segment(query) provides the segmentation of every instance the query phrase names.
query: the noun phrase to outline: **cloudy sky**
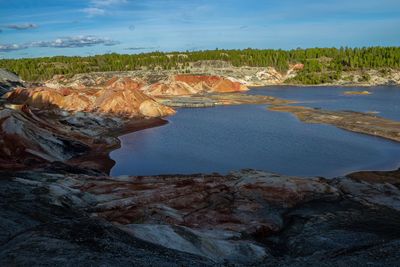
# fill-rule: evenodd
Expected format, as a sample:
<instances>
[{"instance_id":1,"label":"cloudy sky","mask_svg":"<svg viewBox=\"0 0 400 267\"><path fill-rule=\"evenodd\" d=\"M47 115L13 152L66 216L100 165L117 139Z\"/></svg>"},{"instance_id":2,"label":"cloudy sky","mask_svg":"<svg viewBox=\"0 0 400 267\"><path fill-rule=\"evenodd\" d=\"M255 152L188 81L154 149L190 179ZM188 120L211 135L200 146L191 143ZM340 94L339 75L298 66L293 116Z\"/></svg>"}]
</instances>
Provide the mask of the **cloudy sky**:
<instances>
[{"instance_id":1,"label":"cloudy sky","mask_svg":"<svg viewBox=\"0 0 400 267\"><path fill-rule=\"evenodd\" d=\"M0 0L0 58L34 57L60 55L92 55L112 52L123 53L137 53L153 51L179 51L221 48L277 48L288 49L300 47L380 46L400 46L400 0L241 0L11 0Z\"/></svg>"}]
</instances>

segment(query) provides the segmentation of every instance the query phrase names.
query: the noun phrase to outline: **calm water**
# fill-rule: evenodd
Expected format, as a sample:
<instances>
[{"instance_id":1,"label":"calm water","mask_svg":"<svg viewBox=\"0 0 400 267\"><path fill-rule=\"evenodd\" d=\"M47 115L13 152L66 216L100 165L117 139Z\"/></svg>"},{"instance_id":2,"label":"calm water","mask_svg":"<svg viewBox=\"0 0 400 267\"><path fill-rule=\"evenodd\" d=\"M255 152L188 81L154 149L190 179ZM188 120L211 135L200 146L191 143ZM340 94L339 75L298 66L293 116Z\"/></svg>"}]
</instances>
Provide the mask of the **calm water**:
<instances>
[{"instance_id":1,"label":"calm water","mask_svg":"<svg viewBox=\"0 0 400 267\"><path fill-rule=\"evenodd\" d=\"M180 109L175 116L168 118L170 123L162 127L152 128L122 136L122 148L112 152L111 157L117 162L111 172L112 175L146 175L207 172L218 172L223 173L244 168L251 168L291 175L333 177L360 170L380 170L397 168L400 164L400 144L375 137L344 131L328 125L303 124L290 114L267 111L265 105L242 105L200 109ZM301 101L303 105L339 110L343 109L361 111L377 111L384 117L400 120L400 87L367 89L374 92L368 96L344 96L340 94L350 88L318 88L270 87L263 89L254 89L249 94L263 94Z\"/></svg>"}]
</instances>

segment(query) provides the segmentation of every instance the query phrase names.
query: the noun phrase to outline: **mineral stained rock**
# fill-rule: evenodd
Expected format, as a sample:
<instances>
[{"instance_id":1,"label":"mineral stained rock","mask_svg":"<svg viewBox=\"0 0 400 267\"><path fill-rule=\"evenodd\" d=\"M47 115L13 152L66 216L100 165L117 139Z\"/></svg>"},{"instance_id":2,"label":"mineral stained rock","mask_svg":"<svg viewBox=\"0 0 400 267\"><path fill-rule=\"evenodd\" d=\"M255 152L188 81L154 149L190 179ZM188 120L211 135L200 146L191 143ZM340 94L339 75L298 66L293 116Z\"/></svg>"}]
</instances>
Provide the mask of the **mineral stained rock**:
<instances>
[{"instance_id":1,"label":"mineral stained rock","mask_svg":"<svg viewBox=\"0 0 400 267\"><path fill-rule=\"evenodd\" d=\"M238 82L230 80L226 78L216 76L196 75L173 75L167 80L158 82L143 88L146 94L154 96L176 96L189 95L209 93L216 93L237 92L246 91L249 89L247 87Z\"/></svg>"},{"instance_id":2,"label":"mineral stained rock","mask_svg":"<svg viewBox=\"0 0 400 267\"><path fill-rule=\"evenodd\" d=\"M159 118L133 118L117 117L113 115L97 113L77 112L72 112L56 109L35 109L26 105L7 104L0 108L0 169L15 169L28 168L58 161L64 162L73 160L75 164L106 172L111 168L113 163L108 156L109 151L119 146L120 142L117 137L117 133L121 134L126 131L130 132L152 126L162 125L167 122ZM75 160L78 156L81 160ZM145 110L141 112L149 112Z\"/></svg>"},{"instance_id":3,"label":"mineral stained rock","mask_svg":"<svg viewBox=\"0 0 400 267\"><path fill-rule=\"evenodd\" d=\"M119 79L113 79L107 82L104 86L94 87L87 87L83 89L65 88L54 89L46 87L28 88L20 88L8 93L4 96L9 102L17 104L25 104L37 108L56 108L69 111L75 111L93 112L107 114L111 114L116 116L135 117L145 116L148 117L160 117L174 114L174 110L157 103L156 101L139 90L141 84L125 77Z\"/></svg>"},{"instance_id":4,"label":"mineral stained rock","mask_svg":"<svg viewBox=\"0 0 400 267\"><path fill-rule=\"evenodd\" d=\"M17 177L13 174L0 173L0 228L0 266L167 266L212 266L213 261L193 255L165 248L145 242L130 235L106 221L93 218L74 204L63 202L54 203L56 195L60 196L68 192L67 188L49 184L45 186L31 177ZM53 174L53 179L59 179L60 175ZM36 172L36 178L45 177Z\"/></svg>"},{"instance_id":5,"label":"mineral stained rock","mask_svg":"<svg viewBox=\"0 0 400 267\"><path fill-rule=\"evenodd\" d=\"M344 177L333 179L291 177L251 170L238 171L225 176L217 174L175 175L147 177L112 177L90 174L76 170L75 174L59 172L58 168L50 167L42 170L8 173L0 171L0 204L0 226L5 230L0 235L0 264L4 266L33 263L39 259L44 263L62 264L81 261L90 264L106 264L122 266L130 262L140 266L145 264L166 265L203 265L228 263L247 266L342 266L347 265L396 266L399 260L400 234L398 226L400 222L400 191L397 185L384 178L392 174L374 174L376 179L372 182L368 179Z\"/></svg>"},{"instance_id":6,"label":"mineral stained rock","mask_svg":"<svg viewBox=\"0 0 400 267\"><path fill-rule=\"evenodd\" d=\"M15 168L33 165L37 163L49 161L64 161L74 156L88 152L89 148L84 142L80 142L76 139L69 137L67 133L62 131L62 128L57 128L54 124L49 123L35 115L27 106L14 106L13 109L8 108L0 110L0 164L1 168Z\"/></svg>"},{"instance_id":7,"label":"mineral stained rock","mask_svg":"<svg viewBox=\"0 0 400 267\"><path fill-rule=\"evenodd\" d=\"M47 87L56 88L65 87L82 88L96 86L105 82L115 77L122 78L139 78L148 85L155 84L160 84L165 85L163 90L167 90L166 88L171 82L176 81L175 86L184 86L180 94L188 90L194 89L185 86L192 86L186 82L188 77L200 77L203 82L205 76L208 81L208 86L204 83L194 90L197 91L202 88L209 90L210 86L209 82L211 77L218 77L218 81L222 78L227 81L220 83L218 87L223 89L223 85L227 85L230 81L248 86L263 86L284 84L285 80L295 77L300 70L304 69L304 64L295 64L289 65L289 69L285 72L280 72L272 67L236 67L225 61L206 60L190 63L190 74L186 74L182 75L182 70L170 69L172 70L141 70L110 72L97 72L81 74L77 74L72 77L68 77L61 75L56 75L45 83ZM181 81L181 76L185 76L183 81ZM164 86L159 86L156 92ZM179 81L174 78L177 77Z\"/></svg>"}]
</instances>

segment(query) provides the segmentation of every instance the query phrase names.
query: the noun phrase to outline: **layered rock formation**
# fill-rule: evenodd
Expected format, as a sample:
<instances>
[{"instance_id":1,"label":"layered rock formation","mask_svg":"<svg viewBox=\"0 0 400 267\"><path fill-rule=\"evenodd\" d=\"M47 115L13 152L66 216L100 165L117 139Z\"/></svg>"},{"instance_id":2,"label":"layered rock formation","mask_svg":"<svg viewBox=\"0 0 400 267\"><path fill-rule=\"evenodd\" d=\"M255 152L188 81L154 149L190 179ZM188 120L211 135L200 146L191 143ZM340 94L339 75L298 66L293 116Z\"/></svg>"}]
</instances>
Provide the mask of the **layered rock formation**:
<instances>
[{"instance_id":1,"label":"layered rock formation","mask_svg":"<svg viewBox=\"0 0 400 267\"><path fill-rule=\"evenodd\" d=\"M33 110L27 105L6 104L4 108L0 106L0 169L21 169L44 165L50 162L60 161L67 162L79 156L79 160L71 162L75 165L106 172L112 167L113 163L108 156L109 150L118 147L120 143L116 135L127 131L135 131L151 126L166 124L164 120L157 118L128 118L118 117L108 114L104 114L81 112L68 112L64 110L54 109Z\"/></svg>"},{"instance_id":2,"label":"layered rock formation","mask_svg":"<svg viewBox=\"0 0 400 267\"><path fill-rule=\"evenodd\" d=\"M55 76L44 84L48 87L54 88L67 87L79 88L90 87L100 85L115 77L122 78L130 78L139 79L149 85L155 84L153 90L158 94L165 92L172 94L168 90L169 83L177 87L181 87L178 92L189 94L193 94L192 90L185 85L191 86L203 82L203 85L194 88L195 92L212 90L210 83L215 86L216 82L221 82L216 91L228 91L232 92L232 88L237 87L241 84L244 86L263 86L284 84L285 80L295 77L299 71L304 68L303 64L296 64L290 65L288 70L284 72L280 72L272 67L236 67L227 62L213 61L199 61L190 63L190 74L182 75L182 71L178 70L140 70L120 72L99 72L73 75L73 77L67 77L60 75ZM229 82L236 84L231 88L226 88L225 85L233 85Z\"/></svg>"},{"instance_id":3,"label":"layered rock formation","mask_svg":"<svg viewBox=\"0 0 400 267\"><path fill-rule=\"evenodd\" d=\"M346 266L351 265L396 266L399 260L400 234L398 227L400 220L400 188L388 179L392 174L375 173L374 180L365 180L358 173L357 178L341 178L333 179L288 177L270 173L250 170L235 172L225 176L216 174L204 175L177 175L149 177L117 177L95 176L77 168L73 174L52 167L34 172L6 173L0 171L0 202L9 204L0 205L0 224L4 230L1 234L0 264L4 266L27 264L40 259L42 263L64 264L80 260L88 264L94 264L108 262L112 265L123 266L129 261L138 265L151 264L182 265L206 265L227 263L260 266Z\"/></svg>"},{"instance_id":4,"label":"layered rock formation","mask_svg":"<svg viewBox=\"0 0 400 267\"><path fill-rule=\"evenodd\" d=\"M160 117L175 114L172 109L159 104L154 100L139 90L142 84L128 78L114 78L101 87L71 88L62 88L56 89L45 87L27 88L19 88L6 94L5 97L9 102L19 104L26 104L32 107L44 109L55 108L71 111L78 111L93 112L130 117L138 117L142 116L149 117Z\"/></svg>"},{"instance_id":5,"label":"layered rock formation","mask_svg":"<svg viewBox=\"0 0 400 267\"><path fill-rule=\"evenodd\" d=\"M153 96L176 96L189 95L211 93L216 93L239 92L248 90L248 88L240 83L235 81L230 80L225 78L216 76L198 75L173 75L168 80L149 85L148 87L142 88L146 93Z\"/></svg>"},{"instance_id":6,"label":"layered rock formation","mask_svg":"<svg viewBox=\"0 0 400 267\"><path fill-rule=\"evenodd\" d=\"M64 161L74 156L88 152L89 148L86 144L75 139L68 134L62 127L57 127L53 121L48 122L38 117L26 106L11 106L13 107L0 110L0 168L21 168L49 161Z\"/></svg>"},{"instance_id":7,"label":"layered rock formation","mask_svg":"<svg viewBox=\"0 0 400 267\"><path fill-rule=\"evenodd\" d=\"M128 235L124 232L108 222L91 217L76 205L66 199L61 201L57 198L71 190L56 183L43 186L41 179L51 179L56 180L64 176L60 174L50 173L45 176L39 173L0 173L0 228L0 266L137 266L212 266L212 261L185 253L164 248L138 239Z\"/></svg>"},{"instance_id":8,"label":"layered rock formation","mask_svg":"<svg viewBox=\"0 0 400 267\"><path fill-rule=\"evenodd\" d=\"M186 70L190 72L190 75L215 76L225 77L232 81L238 82L246 86L256 86L283 85L291 82L290 79L296 77L300 71L304 69L304 65L299 63L290 65L288 71L279 71L273 67L248 67L250 66L235 67L228 62L222 61L204 60L206 61L191 62ZM63 76L56 76L51 80L46 82L46 86L51 87L85 87L103 83L114 77L132 77L139 78L151 84L168 80L170 77L182 74L181 70L174 69L170 70L144 70L140 70L117 72L105 72L78 74L70 78ZM400 84L400 74L399 70L395 69L380 70L376 69L369 69L371 70L343 71L340 77L335 81L327 85L356 86L398 85ZM311 73L310 74L320 75L322 73ZM299 80L295 83L299 86ZM370 77L366 81L365 77Z\"/></svg>"}]
</instances>

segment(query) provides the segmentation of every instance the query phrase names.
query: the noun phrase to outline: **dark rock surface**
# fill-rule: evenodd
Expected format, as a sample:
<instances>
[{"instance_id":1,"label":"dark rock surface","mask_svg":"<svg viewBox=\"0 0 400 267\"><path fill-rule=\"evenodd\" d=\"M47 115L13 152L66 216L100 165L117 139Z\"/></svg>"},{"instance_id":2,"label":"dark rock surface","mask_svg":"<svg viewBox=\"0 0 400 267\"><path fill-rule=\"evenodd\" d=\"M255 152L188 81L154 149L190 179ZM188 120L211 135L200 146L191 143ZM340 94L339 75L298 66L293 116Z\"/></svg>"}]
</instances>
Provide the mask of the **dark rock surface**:
<instances>
[{"instance_id":1,"label":"dark rock surface","mask_svg":"<svg viewBox=\"0 0 400 267\"><path fill-rule=\"evenodd\" d=\"M169 250L137 239L128 235L113 225L101 219L91 218L85 213L66 204L57 205L53 204L47 187L38 186L34 181L22 183L14 180L14 174L0 173L0 229L0 266L183 266L206 266L212 264L209 260L176 251Z\"/></svg>"},{"instance_id":2,"label":"dark rock surface","mask_svg":"<svg viewBox=\"0 0 400 267\"><path fill-rule=\"evenodd\" d=\"M61 172L59 164L53 168L26 172L0 173L0 226L3 230L0 234L0 266L48 265L159 266L175 266L228 264L262 266L397 266L400 259L400 191L398 186L389 183L385 180L372 182L344 177L331 180L319 178L297 178L250 170L236 172L226 176L216 175L185 175L149 177L108 177L77 169L74 174L67 171Z\"/></svg>"}]
</instances>

